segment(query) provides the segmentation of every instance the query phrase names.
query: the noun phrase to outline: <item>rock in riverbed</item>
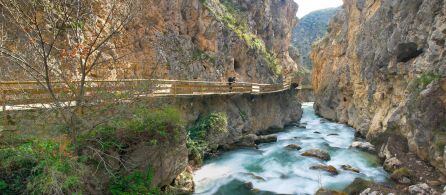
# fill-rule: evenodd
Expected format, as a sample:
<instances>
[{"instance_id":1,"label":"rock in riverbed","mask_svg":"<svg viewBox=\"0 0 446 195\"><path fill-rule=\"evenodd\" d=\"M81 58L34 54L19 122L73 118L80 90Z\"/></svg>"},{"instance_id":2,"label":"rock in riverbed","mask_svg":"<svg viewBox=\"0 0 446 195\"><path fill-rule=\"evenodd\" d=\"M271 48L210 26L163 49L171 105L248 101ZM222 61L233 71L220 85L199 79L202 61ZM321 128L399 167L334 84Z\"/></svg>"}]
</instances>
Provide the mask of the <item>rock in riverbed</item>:
<instances>
[{"instance_id":1,"label":"rock in riverbed","mask_svg":"<svg viewBox=\"0 0 446 195\"><path fill-rule=\"evenodd\" d=\"M342 165L341 167L343 170L350 171L358 173L360 173L360 170L349 165Z\"/></svg>"},{"instance_id":2,"label":"rock in riverbed","mask_svg":"<svg viewBox=\"0 0 446 195\"><path fill-rule=\"evenodd\" d=\"M310 169L315 170L323 170L331 174L332 175L338 175L339 173L335 167L330 165L324 165L320 164L318 165L314 165L310 167Z\"/></svg>"},{"instance_id":3,"label":"rock in riverbed","mask_svg":"<svg viewBox=\"0 0 446 195\"><path fill-rule=\"evenodd\" d=\"M289 144L291 145L288 145L284 148L291 150L301 150L302 149L301 146L300 146L296 144Z\"/></svg>"},{"instance_id":4,"label":"rock in riverbed","mask_svg":"<svg viewBox=\"0 0 446 195\"><path fill-rule=\"evenodd\" d=\"M342 192L338 191L330 190L323 189L319 189L315 194L316 195L347 195L347 193Z\"/></svg>"},{"instance_id":5,"label":"rock in riverbed","mask_svg":"<svg viewBox=\"0 0 446 195\"><path fill-rule=\"evenodd\" d=\"M264 143L269 143L276 142L277 140L277 135L263 135L259 136L254 134L250 134L243 136L239 141L233 144L226 147L226 148L231 149L239 147L256 147L256 145Z\"/></svg>"},{"instance_id":6,"label":"rock in riverbed","mask_svg":"<svg viewBox=\"0 0 446 195\"><path fill-rule=\"evenodd\" d=\"M326 161L330 160L331 158L328 152L318 149L310 149L312 150L308 150L302 153L301 155L304 156L319 158L320 159Z\"/></svg>"},{"instance_id":7,"label":"rock in riverbed","mask_svg":"<svg viewBox=\"0 0 446 195\"><path fill-rule=\"evenodd\" d=\"M352 149L353 148L357 148L364 151L369 152L374 152L376 151L375 146L368 142L358 141L356 141L351 144Z\"/></svg>"},{"instance_id":8,"label":"rock in riverbed","mask_svg":"<svg viewBox=\"0 0 446 195\"><path fill-rule=\"evenodd\" d=\"M258 136L256 140L255 139L255 144L268 143L277 142L277 135L266 135L262 136Z\"/></svg>"}]
</instances>

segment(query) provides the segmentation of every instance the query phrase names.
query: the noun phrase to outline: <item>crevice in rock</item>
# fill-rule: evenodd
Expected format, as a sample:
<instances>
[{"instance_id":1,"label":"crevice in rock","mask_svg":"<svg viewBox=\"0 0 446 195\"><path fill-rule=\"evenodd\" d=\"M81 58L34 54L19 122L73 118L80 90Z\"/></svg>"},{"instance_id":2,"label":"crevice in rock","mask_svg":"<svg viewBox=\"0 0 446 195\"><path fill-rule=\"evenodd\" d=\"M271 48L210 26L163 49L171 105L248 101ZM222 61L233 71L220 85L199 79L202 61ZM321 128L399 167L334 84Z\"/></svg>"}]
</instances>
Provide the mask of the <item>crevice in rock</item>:
<instances>
[{"instance_id":1,"label":"crevice in rock","mask_svg":"<svg viewBox=\"0 0 446 195\"><path fill-rule=\"evenodd\" d=\"M397 47L397 62L407 62L412 59L417 57L421 54L423 53L423 49L418 49L418 47L416 43L410 42L408 43L400 43Z\"/></svg>"}]
</instances>

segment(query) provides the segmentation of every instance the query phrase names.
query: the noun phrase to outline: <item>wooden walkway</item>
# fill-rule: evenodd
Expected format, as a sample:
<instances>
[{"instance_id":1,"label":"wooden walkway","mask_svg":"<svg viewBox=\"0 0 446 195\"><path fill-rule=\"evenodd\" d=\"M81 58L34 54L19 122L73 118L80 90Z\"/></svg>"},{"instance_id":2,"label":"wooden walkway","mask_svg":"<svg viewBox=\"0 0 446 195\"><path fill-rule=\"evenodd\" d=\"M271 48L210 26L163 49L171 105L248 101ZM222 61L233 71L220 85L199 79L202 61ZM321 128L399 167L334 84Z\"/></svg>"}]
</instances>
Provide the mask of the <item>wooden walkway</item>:
<instances>
[{"instance_id":1,"label":"wooden walkway","mask_svg":"<svg viewBox=\"0 0 446 195\"><path fill-rule=\"evenodd\" d=\"M276 93L290 89L291 83L290 78L280 84L266 84L237 82L230 85L226 82L193 81L177 80L149 79L125 79L123 80L96 80L86 81L86 97L97 98L106 93L117 95L130 94L134 97L180 96L208 95L243 94L255 94ZM0 83L0 111L7 110L19 110L45 107L44 105L50 105L55 100L49 94L47 89L37 82L33 81L4 81ZM79 84L79 81L73 81L69 83L65 82L52 82L53 89L59 100L71 105L75 98L76 88ZM299 89L307 89L309 86L301 88Z\"/></svg>"}]
</instances>

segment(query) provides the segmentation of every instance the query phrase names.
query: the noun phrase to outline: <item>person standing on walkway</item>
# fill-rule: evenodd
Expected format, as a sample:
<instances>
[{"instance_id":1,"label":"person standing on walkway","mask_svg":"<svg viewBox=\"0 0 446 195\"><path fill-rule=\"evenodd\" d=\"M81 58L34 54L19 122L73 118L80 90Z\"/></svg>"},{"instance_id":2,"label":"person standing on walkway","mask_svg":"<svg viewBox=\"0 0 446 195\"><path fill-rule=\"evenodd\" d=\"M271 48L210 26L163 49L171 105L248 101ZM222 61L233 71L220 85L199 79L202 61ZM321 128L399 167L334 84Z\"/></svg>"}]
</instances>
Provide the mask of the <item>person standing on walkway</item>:
<instances>
[{"instance_id":1,"label":"person standing on walkway","mask_svg":"<svg viewBox=\"0 0 446 195\"><path fill-rule=\"evenodd\" d=\"M232 84L236 82L236 77L234 76L235 77L230 77L228 78L229 92L232 92Z\"/></svg>"}]
</instances>

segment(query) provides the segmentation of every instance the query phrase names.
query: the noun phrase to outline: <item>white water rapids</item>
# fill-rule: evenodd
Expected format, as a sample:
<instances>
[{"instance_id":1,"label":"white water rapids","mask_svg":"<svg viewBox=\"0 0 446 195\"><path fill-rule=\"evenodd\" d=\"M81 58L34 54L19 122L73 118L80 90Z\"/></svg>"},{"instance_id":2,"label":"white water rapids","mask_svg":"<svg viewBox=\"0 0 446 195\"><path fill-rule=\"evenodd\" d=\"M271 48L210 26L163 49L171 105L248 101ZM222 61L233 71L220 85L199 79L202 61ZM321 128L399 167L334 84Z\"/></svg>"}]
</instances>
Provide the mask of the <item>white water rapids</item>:
<instances>
[{"instance_id":1,"label":"white water rapids","mask_svg":"<svg viewBox=\"0 0 446 195\"><path fill-rule=\"evenodd\" d=\"M241 149L225 153L217 158L207 160L204 165L194 173L194 180L196 184L196 194L210 195L217 194L225 195L250 194L314 194L320 187L341 190L351 183L357 177L373 180L377 182L385 182L388 176L379 164L376 156L349 147L354 140L354 129L345 125L330 122L315 115L312 103L303 103L304 114L301 123L306 124L306 128L291 127L278 134L278 142L260 145L258 150L254 149ZM329 152L332 160L325 162L315 158L301 156L300 153L309 149L321 149ZM339 175L333 176L323 171L311 170L310 166L323 163L338 168ZM355 173L341 169L341 165L349 165L359 169L361 173ZM284 147L290 144L298 144L303 148L299 151L295 150L289 150ZM255 193L246 187L246 182L251 182L254 188L261 192Z\"/></svg>"}]
</instances>

